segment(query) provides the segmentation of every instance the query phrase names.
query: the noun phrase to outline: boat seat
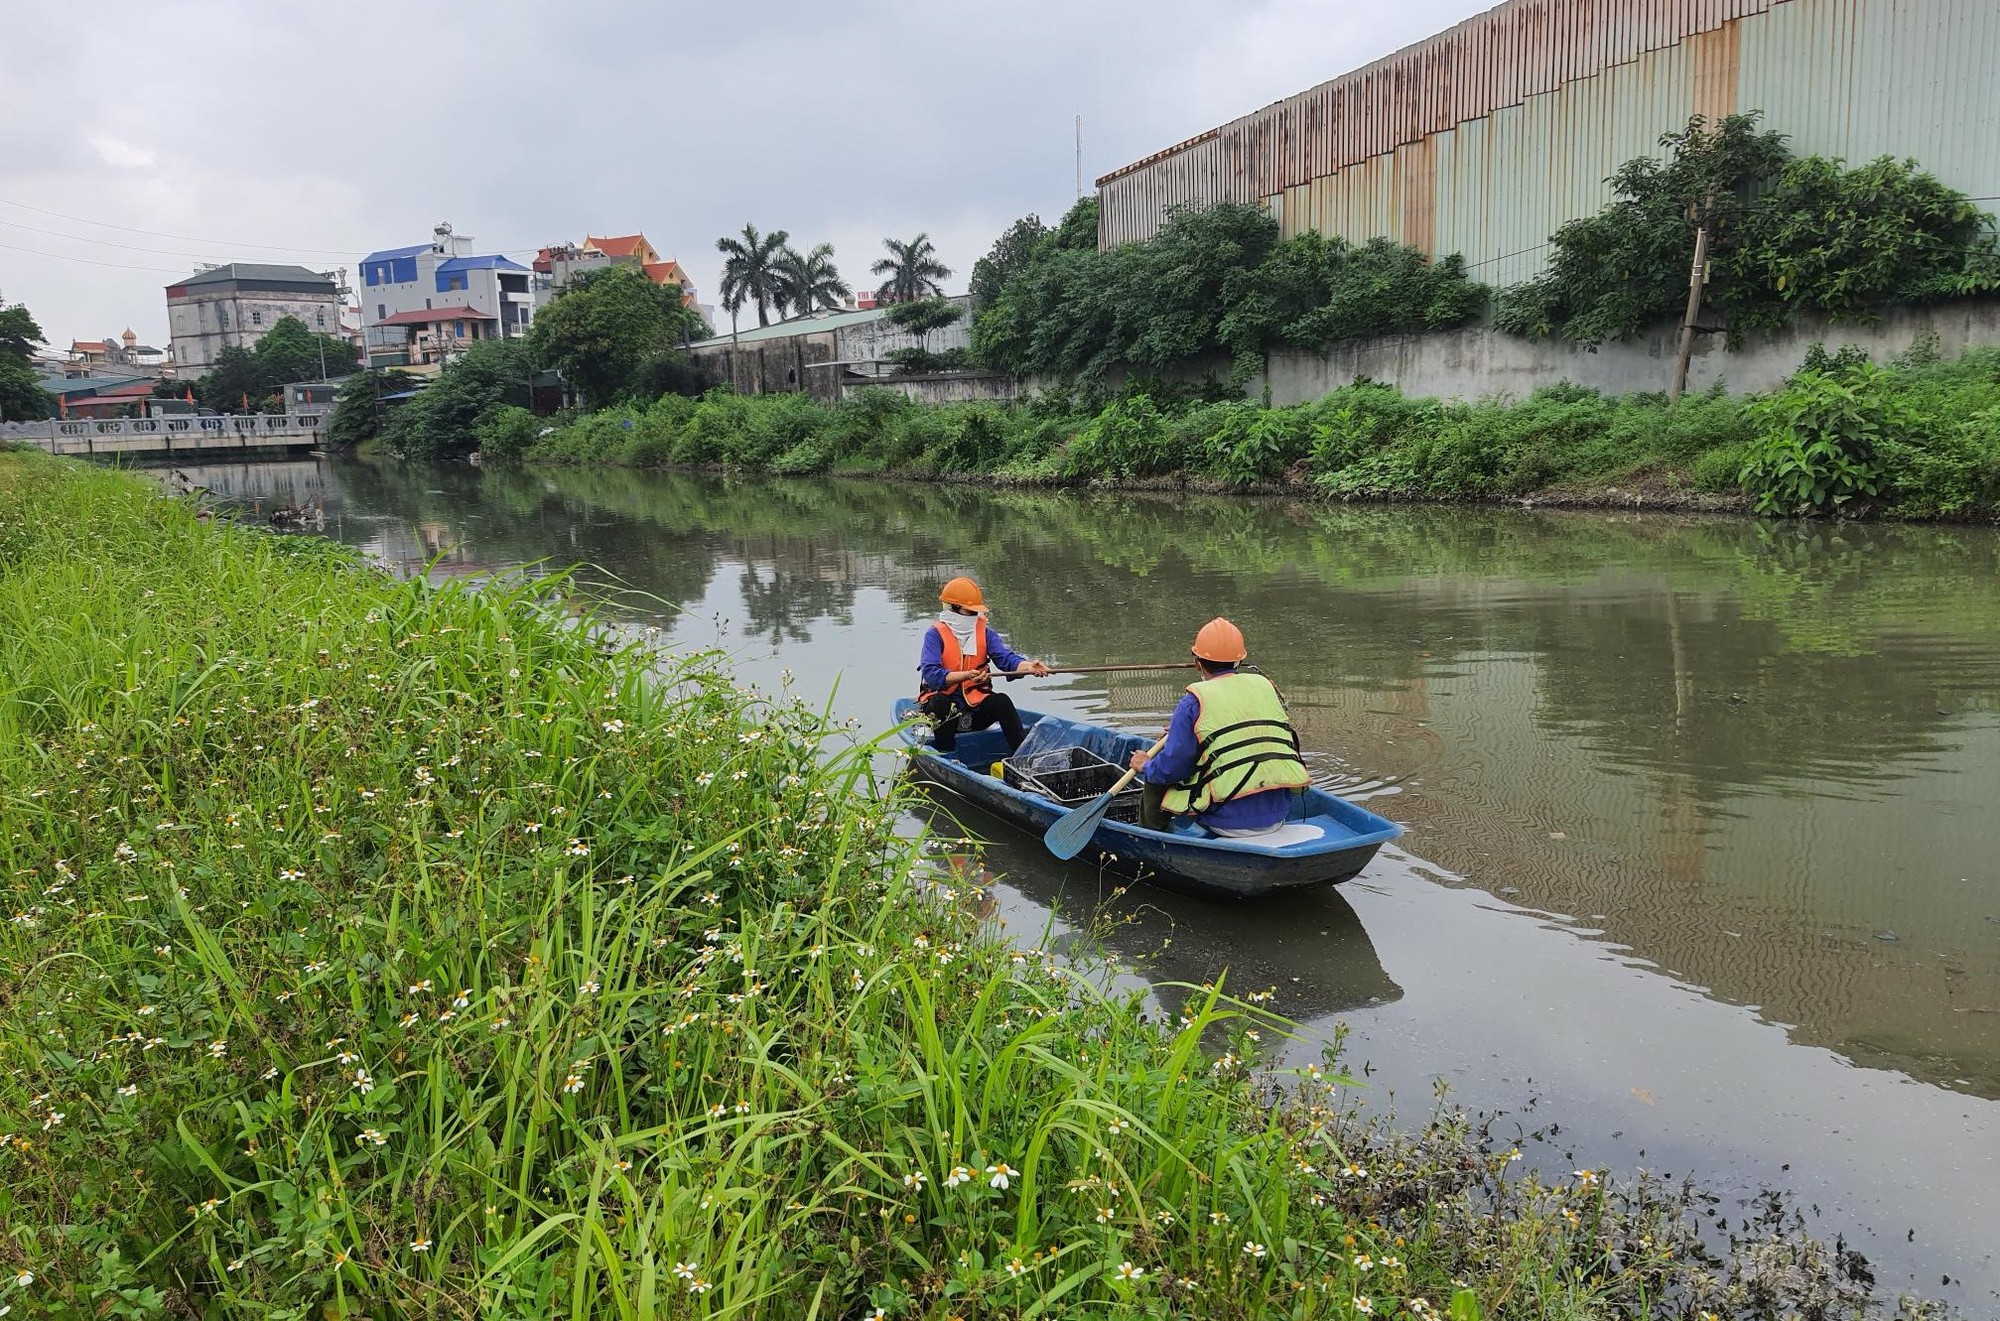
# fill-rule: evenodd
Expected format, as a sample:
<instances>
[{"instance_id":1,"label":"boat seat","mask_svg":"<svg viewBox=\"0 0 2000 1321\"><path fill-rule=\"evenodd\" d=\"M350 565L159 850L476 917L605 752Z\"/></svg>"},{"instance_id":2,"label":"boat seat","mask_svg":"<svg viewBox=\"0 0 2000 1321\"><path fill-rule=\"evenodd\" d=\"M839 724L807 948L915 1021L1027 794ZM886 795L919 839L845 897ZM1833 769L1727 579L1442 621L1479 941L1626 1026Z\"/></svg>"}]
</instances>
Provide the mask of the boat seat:
<instances>
[{"instance_id":1,"label":"boat seat","mask_svg":"<svg viewBox=\"0 0 2000 1321\"><path fill-rule=\"evenodd\" d=\"M1254 836L1218 836L1190 819L1183 819L1175 822L1173 833L1204 839L1217 839L1229 842L1269 848L1280 848L1319 841L1327 835L1325 829L1320 825L1302 821L1288 821L1272 831Z\"/></svg>"}]
</instances>

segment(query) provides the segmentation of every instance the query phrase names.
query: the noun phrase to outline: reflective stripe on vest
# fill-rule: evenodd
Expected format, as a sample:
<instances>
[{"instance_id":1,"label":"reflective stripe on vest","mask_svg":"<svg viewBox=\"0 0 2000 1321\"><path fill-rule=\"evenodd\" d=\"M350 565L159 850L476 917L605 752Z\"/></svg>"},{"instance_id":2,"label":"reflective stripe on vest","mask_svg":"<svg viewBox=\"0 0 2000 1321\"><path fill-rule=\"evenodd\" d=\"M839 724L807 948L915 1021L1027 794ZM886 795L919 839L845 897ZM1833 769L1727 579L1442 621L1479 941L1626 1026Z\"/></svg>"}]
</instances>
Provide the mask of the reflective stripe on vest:
<instances>
[{"instance_id":1,"label":"reflective stripe on vest","mask_svg":"<svg viewBox=\"0 0 2000 1321\"><path fill-rule=\"evenodd\" d=\"M1258 673L1232 673L1197 682L1187 689L1201 705L1194 727L1198 746L1195 766L1188 780L1169 788L1162 803L1165 810L1174 815L1200 814L1224 802L1268 790L1305 788L1311 779L1298 754L1297 738L1274 684Z\"/></svg>"},{"instance_id":2,"label":"reflective stripe on vest","mask_svg":"<svg viewBox=\"0 0 2000 1321\"><path fill-rule=\"evenodd\" d=\"M975 622L973 651L969 657L962 652L954 631L941 619L933 625L942 640L942 665L947 672L982 668L988 661L987 625L982 615ZM991 692L990 682L973 683L961 680L937 690L920 690L918 700L922 702L941 695L946 696L962 693L968 706L978 706Z\"/></svg>"}]
</instances>

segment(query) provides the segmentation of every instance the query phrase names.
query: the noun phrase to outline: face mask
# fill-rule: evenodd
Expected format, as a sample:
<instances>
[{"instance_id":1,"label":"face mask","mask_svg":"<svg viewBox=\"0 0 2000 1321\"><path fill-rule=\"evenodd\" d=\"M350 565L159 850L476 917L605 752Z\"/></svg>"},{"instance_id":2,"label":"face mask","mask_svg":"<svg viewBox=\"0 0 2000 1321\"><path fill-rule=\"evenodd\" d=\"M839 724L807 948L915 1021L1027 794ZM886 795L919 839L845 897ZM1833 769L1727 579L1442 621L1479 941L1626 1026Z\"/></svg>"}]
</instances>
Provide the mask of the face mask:
<instances>
[{"instance_id":1,"label":"face mask","mask_svg":"<svg viewBox=\"0 0 2000 1321\"><path fill-rule=\"evenodd\" d=\"M961 614L948 607L940 612L940 618L952 632L962 654L969 656L975 644L976 631L980 616Z\"/></svg>"}]
</instances>

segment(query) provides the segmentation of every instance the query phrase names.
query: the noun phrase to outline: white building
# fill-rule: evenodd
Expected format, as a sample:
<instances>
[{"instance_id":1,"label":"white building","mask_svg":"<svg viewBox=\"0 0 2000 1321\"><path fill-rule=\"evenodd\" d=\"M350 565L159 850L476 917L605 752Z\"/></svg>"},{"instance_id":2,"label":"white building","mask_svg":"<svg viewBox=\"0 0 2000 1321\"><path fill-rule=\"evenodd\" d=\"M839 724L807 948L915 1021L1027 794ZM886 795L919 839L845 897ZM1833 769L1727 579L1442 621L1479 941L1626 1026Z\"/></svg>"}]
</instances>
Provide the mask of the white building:
<instances>
[{"instance_id":1,"label":"white building","mask_svg":"<svg viewBox=\"0 0 2000 1321\"><path fill-rule=\"evenodd\" d=\"M266 332L285 316L297 317L312 332L339 334L342 301L333 279L300 266L234 262L201 271L166 289L172 362L182 377L194 377L211 369L225 347L253 348Z\"/></svg>"},{"instance_id":2,"label":"white building","mask_svg":"<svg viewBox=\"0 0 2000 1321\"><path fill-rule=\"evenodd\" d=\"M480 339L524 337L533 318L534 304L529 269L497 254L456 256L450 233L442 228L432 243L370 253L362 262L358 292L369 367L434 365Z\"/></svg>"}]
</instances>

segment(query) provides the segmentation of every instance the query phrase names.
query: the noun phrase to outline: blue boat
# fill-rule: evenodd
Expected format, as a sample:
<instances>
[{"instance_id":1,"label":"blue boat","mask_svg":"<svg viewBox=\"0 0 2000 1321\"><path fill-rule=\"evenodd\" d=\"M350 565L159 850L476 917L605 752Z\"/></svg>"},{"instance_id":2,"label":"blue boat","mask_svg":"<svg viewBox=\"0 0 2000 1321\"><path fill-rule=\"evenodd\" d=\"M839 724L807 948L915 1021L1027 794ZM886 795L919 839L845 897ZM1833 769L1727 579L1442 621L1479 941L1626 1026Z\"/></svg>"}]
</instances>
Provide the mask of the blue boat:
<instances>
[{"instance_id":1,"label":"blue boat","mask_svg":"<svg viewBox=\"0 0 2000 1321\"><path fill-rule=\"evenodd\" d=\"M1346 881L1361 872L1383 844L1400 836L1401 826L1314 786L1296 794L1291 818L1273 835L1247 839L1215 837L1189 821L1171 831L1154 831L1122 819L1116 805L1085 851L1109 871L1184 892L1220 898L1247 898ZM1007 763L1009 748L998 729L959 734L951 754L933 749L913 699L899 699L893 708L901 736L911 750L911 773L919 780L955 792L1008 822L1039 836L1065 813L1107 789L1134 752L1149 747L1150 741L1137 735L1022 709L1020 714L1034 744L1060 747L1086 765L1067 775L1037 777L1018 773Z\"/></svg>"}]
</instances>

